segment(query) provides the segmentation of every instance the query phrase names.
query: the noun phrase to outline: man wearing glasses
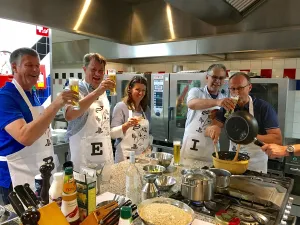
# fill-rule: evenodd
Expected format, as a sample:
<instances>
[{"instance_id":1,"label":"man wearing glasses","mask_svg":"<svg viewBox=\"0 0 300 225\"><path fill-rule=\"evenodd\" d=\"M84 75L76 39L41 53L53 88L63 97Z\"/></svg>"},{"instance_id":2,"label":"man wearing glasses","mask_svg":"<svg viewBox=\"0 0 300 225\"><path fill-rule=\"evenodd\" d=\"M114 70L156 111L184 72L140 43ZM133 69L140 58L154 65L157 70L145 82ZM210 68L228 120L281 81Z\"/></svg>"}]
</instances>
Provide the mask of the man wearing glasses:
<instances>
[{"instance_id":1,"label":"man wearing glasses","mask_svg":"<svg viewBox=\"0 0 300 225\"><path fill-rule=\"evenodd\" d=\"M239 98L234 111L245 110L255 117L258 123L259 129L258 133L257 138L258 139L265 143L271 143L282 144L282 139L281 132L279 126L277 115L273 107L267 102L249 95L252 88L251 81L249 76L242 72L238 72L229 78L229 86L230 94L233 96L239 95ZM252 143L241 147L240 152L247 152L250 157L249 166L249 170L252 170L260 172L267 173L267 166L268 156L257 146ZM223 127L226 119L225 117L226 109L221 108L217 114L216 117L211 126L206 129L206 135L212 138L214 142L217 142L219 138L221 130ZM237 147L235 143L231 142L229 151L236 151Z\"/></svg>"},{"instance_id":2,"label":"man wearing glasses","mask_svg":"<svg viewBox=\"0 0 300 225\"><path fill-rule=\"evenodd\" d=\"M198 88L194 87L189 91L187 99L188 110L186 123L185 126L185 130L181 152L182 156L182 163L187 164L196 162L193 160L212 161L212 154L214 150L213 141L204 135L206 127L210 124L215 115L215 111L222 107L223 107L227 110L234 110L234 103L232 99L226 97L226 93L220 92L220 89L223 84L226 77L226 69L224 65L220 64L213 64L208 68L206 78L208 84L204 87Z\"/></svg>"}]
</instances>

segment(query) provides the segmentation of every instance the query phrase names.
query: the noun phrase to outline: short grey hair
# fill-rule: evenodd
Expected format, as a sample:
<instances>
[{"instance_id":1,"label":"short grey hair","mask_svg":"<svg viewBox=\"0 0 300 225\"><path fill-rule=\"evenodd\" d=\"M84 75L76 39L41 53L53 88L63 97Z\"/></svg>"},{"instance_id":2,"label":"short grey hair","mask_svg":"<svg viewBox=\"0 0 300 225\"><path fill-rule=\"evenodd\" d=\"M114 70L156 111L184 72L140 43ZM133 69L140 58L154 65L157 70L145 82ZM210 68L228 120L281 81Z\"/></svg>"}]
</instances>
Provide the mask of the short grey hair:
<instances>
[{"instance_id":1,"label":"short grey hair","mask_svg":"<svg viewBox=\"0 0 300 225\"><path fill-rule=\"evenodd\" d=\"M83 64L86 68L87 67L92 59L96 60L97 61L101 64L105 64L103 65L106 66L106 59L101 55L97 53L89 53L85 55L84 54L83 60Z\"/></svg>"},{"instance_id":2,"label":"short grey hair","mask_svg":"<svg viewBox=\"0 0 300 225\"><path fill-rule=\"evenodd\" d=\"M10 61L10 64L17 63L15 64L19 64L23 56L28 55L39 58L39 54L34 49L25 47L23 47L15 50L11 53L9 61Z\"/></svg>"},{"instance_id":3,"label":"short grey hair","mask_svg":"<svg viewBox=\"0 0 300 225\"><path fill-rule=\"evenodd\" d=\"M229 79L229 81L233 78L238 76L242 76L247 80L250 85L251 81L250 75L249 77L246 73L242 72L237 72L233 74Z\"/></svg>"},{"instance_id":4,"label":"short grey hair","mask_svg":"<svg viewBox=\"0 0 300 225\"><path fill-rule=\"evenodd\" d=\"M220 69L224 70L225 74L226 72L226 67L222 64L212 64L212 66L211 64L207 70L207 74L210 75L212 74L210 73L212 73L214 69Z\"/></svg>"}]
</instances>

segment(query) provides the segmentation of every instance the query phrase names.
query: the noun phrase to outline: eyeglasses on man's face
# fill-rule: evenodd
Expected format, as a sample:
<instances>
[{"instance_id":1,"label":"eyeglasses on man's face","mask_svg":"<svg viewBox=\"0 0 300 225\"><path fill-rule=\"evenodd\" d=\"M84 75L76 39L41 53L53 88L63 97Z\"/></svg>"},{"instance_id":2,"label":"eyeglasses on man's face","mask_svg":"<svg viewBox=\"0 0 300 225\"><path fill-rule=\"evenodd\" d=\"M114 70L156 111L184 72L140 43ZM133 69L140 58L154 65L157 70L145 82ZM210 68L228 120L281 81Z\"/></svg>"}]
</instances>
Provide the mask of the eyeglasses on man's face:
<instances>
[{"instance_id":1,"label":"eyeglasses on man's face","mask_svg":"<svg viewBox=\"0 0 300 225\"><path fill-rule=\"evenodd\" d=\"M227 88L231 91L236 91L234 90L241 91L246 87L250 85L248 84L246 85L241 87L233 88L234 87Z\"/></svg>"},{"instance_id":2,"label":"eyeglasses on man's face","mask_svg":"<svg viewBox=\"0 0 300 225\"><path fill-rule=\"evenodd\" d=\"M222 81L227 77L223 76L209 75L214 81L220 80L221 81Z\"/></svg>"}]
</instances>

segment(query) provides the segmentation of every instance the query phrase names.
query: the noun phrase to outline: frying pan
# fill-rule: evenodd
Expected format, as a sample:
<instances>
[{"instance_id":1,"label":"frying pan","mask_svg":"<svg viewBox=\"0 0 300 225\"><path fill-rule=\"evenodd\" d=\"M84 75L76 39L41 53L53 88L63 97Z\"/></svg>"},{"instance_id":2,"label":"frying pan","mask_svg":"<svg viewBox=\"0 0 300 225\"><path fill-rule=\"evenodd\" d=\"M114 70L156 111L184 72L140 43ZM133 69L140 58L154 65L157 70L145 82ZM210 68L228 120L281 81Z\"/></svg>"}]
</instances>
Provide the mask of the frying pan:
<instances>
[{"instance_id":1,"label":"frying pan","mask_svg":"<svg viewBox=\"0 0 300 225\"><path fill-rule=\"evenodd\" d=\"M225 130L229 139L235 143L237 144L241 144L246 145L252 143L252 142L257 145L261 147L265 144L264 143L256 138L258 133L258 123L256 119L249 113L246 111L237 111L233 113L232 113L226 121L225 124Z\"/></svg>"}]
</instances>

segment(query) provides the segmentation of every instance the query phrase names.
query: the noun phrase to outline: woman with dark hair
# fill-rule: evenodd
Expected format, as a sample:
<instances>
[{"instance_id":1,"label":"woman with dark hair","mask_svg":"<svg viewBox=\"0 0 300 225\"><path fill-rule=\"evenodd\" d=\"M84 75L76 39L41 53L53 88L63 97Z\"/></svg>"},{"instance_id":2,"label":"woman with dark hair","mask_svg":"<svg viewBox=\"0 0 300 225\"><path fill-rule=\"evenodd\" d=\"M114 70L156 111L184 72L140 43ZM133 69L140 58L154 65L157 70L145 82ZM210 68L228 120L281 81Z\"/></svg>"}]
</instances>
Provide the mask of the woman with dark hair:
<instances>
[{"instance_id":1,"label":"woman with dark hair","mask_svg":"<svg viewBox=\"0 0 300 225\"><path fill-rule=\"evenodd\" d=\"M149 133L150 110L147 104L148 103L147 90L147 81L144 77L140 76L134 76L129 82L125 90L125 96L121 102L117 103L113 111L112 119L111 124L111 137L116 140L115 145L116 147L115 162L119 162L122 161L128 157L130 151L135 151L136 155L143 153L144 151L148 149L150 142Z\"/></svg>"}]
</instances>

